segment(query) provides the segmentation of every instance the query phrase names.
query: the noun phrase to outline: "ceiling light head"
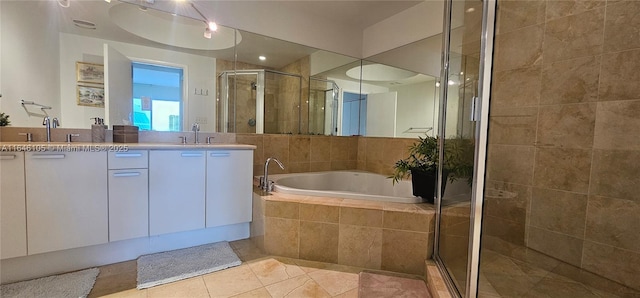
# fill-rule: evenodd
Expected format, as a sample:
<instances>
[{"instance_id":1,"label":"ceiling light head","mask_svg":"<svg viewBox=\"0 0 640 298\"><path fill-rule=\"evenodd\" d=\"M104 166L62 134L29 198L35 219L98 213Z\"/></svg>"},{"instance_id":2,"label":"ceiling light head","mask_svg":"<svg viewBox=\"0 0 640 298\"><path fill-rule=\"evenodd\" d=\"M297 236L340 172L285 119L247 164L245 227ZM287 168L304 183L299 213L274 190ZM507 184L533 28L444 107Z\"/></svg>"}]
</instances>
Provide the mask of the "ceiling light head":
<instances>
[{"instance_id":1,"label":"ceiling light head","mask_svg":"<svg viewBox=\"0 0 640 298\"><path fill-rule=\"evenodd\" d=\"M261 56L258 57L260 61L265 61L266 59L266 57L261 55Z\"/></svg>"},{"instance_id":2,"label":"ceiling light head","mask_svg":"<svg viewBox=\"0 0 640 298\"><path fill-rule=\"evenodd\" d=\"M208 21L208 29L211 31L217 31L218 27L217 29L217 24L214 22L210 21L209 23Z\"/></svg>"},{"instance_id":3,"label":"ceiling light head","mask_svg":"<svg viewBox=\"0 0 640 298\"><path fill-rule=\"evenodd\" d=\"M435 85L436 87L440 87L440 82L436 82Z\"/></svg>"},{"instance_id":4,"label":"ceiling light head","mask_svg":"<svg viewBox=\"0 0 640 298\"><path fill-rule=\"evenodd\" d=\"M70 6L70 1L72 0L58 0L58 4L62 7L67 8Z\"/></svg>"},{"instance_id":5,"label":"ceiling light head","mask_svg":"<svg viewBox=\"0 0 640 298\"><path fill-rule=\"evenodd\" d=\"M207 27L206 29L205 27L204 36L205 38L210 39L212 38L212 34L211 30Z\"/></svg>"},{"instance_id":6,"label":"ceiling light head","mask_svg":"<svg viewBox=\"0 0 640 298\"><path fill-rule=\"evenodd\" d=\"M104 0L105 2L110 3L111 3L111 0Z\"/></svg>"}]
</instances>

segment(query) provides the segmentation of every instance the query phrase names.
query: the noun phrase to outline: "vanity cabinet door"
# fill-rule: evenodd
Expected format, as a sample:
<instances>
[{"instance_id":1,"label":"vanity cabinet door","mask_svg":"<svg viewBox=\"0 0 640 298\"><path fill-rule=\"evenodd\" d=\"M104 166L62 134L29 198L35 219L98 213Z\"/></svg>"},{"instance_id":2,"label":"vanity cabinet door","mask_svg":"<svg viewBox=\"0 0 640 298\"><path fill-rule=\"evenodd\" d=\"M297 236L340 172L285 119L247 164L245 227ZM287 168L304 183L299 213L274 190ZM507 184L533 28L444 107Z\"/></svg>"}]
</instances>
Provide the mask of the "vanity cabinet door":
<instances>
[{"instance_id":1,"label":"vanity cabinet door","mask_svg":"<svg viewBox=\"0 0 640 298\"><path fill-rule=\"evenodd\" d=\"M148 170L146 169L127 169L123 170L109 170L109 242L144 237L148 236Z\"/></svg>"},{"instance_id":2,"label":"vanity cabinet door","mask_svg":"<svg viewBox=\"0 0 640 298\"><path fill-rule=\"evenodd\" d=\"M207 181L206 204L206 221L207 227L213 227L248 222L252 220L252 183L253 161L253 150L215 150L211 151L207 151Z\"/></svg>"},{"instance_id":3,"label":"vanity cabinet door","mask_svg":"<svg viewBox=\"0 0 640 298\"><path fill-rule=\"evenodd\" d=\"M205 151L149 151L149 211L150 235L157 235L205 228Z\"/></svg>"},{"instance_id":4,"label":"vanity cabinet door","mask_svg":"<svg viewBox=\"0 0 640 298\"><path fill-rule=\"evenodd\" d=\"M28 254L34 254L106 243L108 242L108 211L107 188L107 152L27 152L25 158L28 246Z\"/></svg>"},{"instance_id":5,"label":"vanity cabinet door","mask_svg":"<svg viewBox=\"0 0 640 298\"><path fill-rule=\"evenodd\" d=\"M0 258L3 259L24 256L27 254L26 213L25 194L24 159L24 153L20 152L4 152L0 154Z\"/></svg>"}]
</instances>

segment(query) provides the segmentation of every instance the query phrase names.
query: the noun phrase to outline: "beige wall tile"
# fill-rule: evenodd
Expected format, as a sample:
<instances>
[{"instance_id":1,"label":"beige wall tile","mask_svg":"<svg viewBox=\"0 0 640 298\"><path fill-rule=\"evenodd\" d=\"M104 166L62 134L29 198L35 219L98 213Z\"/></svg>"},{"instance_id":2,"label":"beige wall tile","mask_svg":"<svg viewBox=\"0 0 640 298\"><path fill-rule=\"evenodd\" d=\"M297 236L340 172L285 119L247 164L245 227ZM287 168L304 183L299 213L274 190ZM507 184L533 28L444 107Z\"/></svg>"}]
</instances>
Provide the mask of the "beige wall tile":
<instances>
[{"instance_id":1,"label":"beige wall tile","mask_svg":"<svg viewBox=\"0 0 640 298\"><path fill-rule=\"evenodd\" d=\"M289 152L289 161L292 163L301 163L306 162L307 164L310 160L310 136L302 136L294 135L290 137Z\"/></svg>"},{"instance_id":2,"label":"beige wall tile","mask_svg":"<svg viewBox=\"0 0 640 298\"><path fill-rule=\"evenodd\" d=\"M493 81L491 90L492 98L491 107L492 111L497 107L507 107L511 108L516 107L537 106L540 100L542 67L538 65L533 66L513 69L509 69L504 71L494 71Z\"/></svg>"},{"instance_id":3,"label":"beige wall tile","mask_svg":"<svg viewBox=\"0 0 640 298\"><path fill-rule=\"evenodd\" d=\"M346 207L340 207L340 224L357 225L361 226L378 227L382 227L383 219L383 210L378 210L366 209Z\"/></svg>"},{"instance_id":4,"label":"beige wall tile","mask_svg":"<svg viewBox=\"0 0 640 298\"><path fill-rule=\"evenodd\" d=\"M319 171L327 171L331 170L331 162L311 162L309 167L310 171L314 172Z\"/></svg>"},{"instance_id":5,"label":"beige wall tile","mask_svg":"<svg viewBox=\"0 0 640 298\"><path fill-rule=\"evenodd\" d=\"M489 139L490 144L525 145L534 145L536 138L536 129L538 112L538 108L534 107L511 108L505 107L494 107L491 112L490 122Z\"/></svg>"},{"instance_id":6,"label":"beige wall tile","mask_svg":"<svg viewBox=\"0 0 640 298\"><path fill-rule=\"evenodd\" d=\"M640 215L640 202L618 199L593 196L589 198L587 218L587 228L585 238L592 241L603 243L624 249L640 253Z\"/></svg>"},{"instance_id":7,"label":"beige wall tile","mask_svg":"<svg viewBox=\"0 0 640 298\"><path fill-rule=\"evenodd\" d=\"M300 203L300 219L307 221L315 221L333 223L338 223L340 214L340 206L333 206L312 204L308 204Z\"/></svg>"},{"instance_id":8,"label":"beige wall tile","mask_svg":"<svg viewBox=\"0 0 640 298\"><path fill-rule=\"evenodd\" d=\"M527 68L541 63L542 55L542 43L544 32L544 26L540 25L534 25L507 33L501 34L495 38L495 46L494 63L493 67L495 72L522 68Z\"/></svg>"},{"instance_id":9,"label":"beige wall tile","mask_svg":"<svg viewBox=\"0 0 640 298\"><path fill-rule=\"evenodd\" d=\"M382 246L382 259L381 266L383 270L388 270L397 272L424 275L424 262L427 258L427 252L429 245L428 233L403 231L386 229L383 229Z\"/></svg>"},{"instance_id":10,"label":"beige wall tile","mask_svg":"<svg viewBox=\"0 0 640 298\"><path fill-rule=\"evenodd\" d=\"M382 228L373 228L369 227L340 224L339 231L338 264L374 269L381 269L382 238Z\"/></svg>"},{"instance_id":11,"label":"beige wall tile","mask_svg":"<svg viewBox=\"0 0 640 298\"><path fill-rule=\"evenodd\" d=\"M338 249L339 229L338 224L304 221L300 221L300 258L310 260L323 262L338 263Z\"/></svg>"},{"instance_id":12,"label":"beige wall tile","mask_svg":"<svg viewBox=\"0 0 640 298\"><path fill-rule=\"evenodd\" d=\"M537 144L544 146L557 146L565 148L591 148L593 144L593 139L596 114L596 103L584 103L580 104L558 105L539 107Z\"/></svg>"},{"instance_id":13,"label":"beige wall tile","mask_svg":"<svg viewBox=\"0 0 640 298\"><path fill-rule=\"evenodd\" d=\"M598 97L598 88L601 56L589 56L575 59L560 61L546 64L543 68L540 101L541 104L557 104L596 101Z\"/></svg>"},{"instance_id":14,"label":"beige wall tile","mask_svg":"<svg viewBox=\"0 0 640 298\"><path fill-rule=\"evenodd\" d=\"M585 240L583 262L583 267L587 270L601 274L628 286L636 289L640 289L640 279L637 277L640 276L640 254L625 250L620 249L607 245L600 244Z\"/></svg>"},{"instance_id":15,"label":"beige wall tile","mask_svg":"<svg viewBox=\"0 0 640 298\"><path fill-rule=\"evenodd\" d=\"M310 162L330 162L331 138L326 136L315 136L310 138Z\"/></svg>"},{"instance_id":16,"label":"beige wall tile","mask_svg":"<svg viewBox=\"0 0 640 298\"><path fill-rule=\"evenodd\" d=\"M295 162L291 162L284 168L290 173L298 173L309 172L310 170L310 163L308 162L300 162L302 163Z\"/></svg>"},{"instance_id":17,"label":"beige wall tile","mask_svg":"<svg viewBox=\"0 0 640 298\"><path fill-rule=\"evenodd\" d=\"M497 237L505 241L519 245L525 245L525 224L503 219L504 218L488 215L483 218L483 231L488 235ZM449 234L463 236L466 232L468 236L468 226L462 225L458 225L453 227L447 227L447 233Z\"/></svg>"},{"instance_id":18,"label":"beige wall tile","mask_svg":"<svg viewBox=\"0 0 640 298\"><path fill-rule=\"evenodd\" d=\"M598 0L564 0L560 1L548 1L546 14L547 20L578 14L593 9L602 7L606 5L606 1Z\"/></svg>"},{"instance_id":19,"label":"beige wall tile","mask_svg":"<svg viewBox=\"0 0 640 298\"><path fill-rule=\"evenodd\" d=\"M263 165L265 161L264 154L264 146L263 135L247 134L237 134L236 139L237 143L254 145L257 147L254 151L253 160L253 164Z\"/></svg>"},{"instance_id":20,"label":"beige wall tile","mask_svg":"<svg viewBox=\"0 0 640 298\"><path fill-rule=\"evenodd\" d=\"M640 168L637 163L640 158L640 151L594 150L592 174L592 182L590 192L591 195L596 195L631 200L636 202L640 202L640 193L637 186L640 185Z\"/></svg>"},{"instance_id":21,"label":"beige wall tile","mask_svg":"<svg viewBox=\"0 0 640 298\"><path fill-rule=\"evenodd\" d=\"M640 100L632 101L599 102L596 114L596 118L594 142L594 148L601 149L621 149L640 150L640 113Z\"/></svg>"},{"instance_id":22,"label":"beige wall tile","mask_svg":"<svg viewBox=\"0 0 640 298\"><path fill-rule=\"evenodd\" d=\"M331 141L330 156L331 161L345 161L350 160L350 144L349 137L331 137Z\"/></svg>"},{"instance_id":23,"label":"beige wall tile","mask_svg":"<svg viewBox=\"0 0 640 298\"><path fill-rule=\"evenodd\" d=\"M287 173L287 166L289 163L289 135L281 135L265 134L264 137L264 154L265 160L269 157L274 157L281 161L285 165L285 170L281 170L278 166L273 166L269 168L269 172L274 174L283 173Z\"/></svg>"},{"instance_id":24,"label":"beige wall tile","mask_svg":"<svg viewBox=\"0 0 640 298\"><path fill-rule=\"evenodd\" d=\"M487 159L487 179L511 183L527 185L531 185L533 176L534 154L534 147L530 146L495 145L490 145Z\"/></svg>"},{"instance_id":25,"label":"beige wall tile","mask_svg":"<svg viewBox=\"0 0 640 298\"><path fill-rule=\"evenodd\" d=\"M602 59L602 64L600 76L599 101L627 100L640 99L640 84L636 84L640 79L640 72L637 71L640 66L640 49L635 49L629 51L605 54Z\"/></svg>"},{"instance_id":26,"label":"beige wall tile","mask_svg":"<svg viewBox=\"0 0 640 298\"><path fill-rule=\"evenodd\" d=\"M527 211L531 197L531 187L522 185L501 183L497 183L493 181L488 181L485 191L485 198L483 208L485 214L526 225Z\"/></svg>"},{"instance_id":27,"label":"beige wall tile","mask_svg":"<svg viewBox=\"0 0 640 298\"><path fill-rule=\"evenodd\" d=\"M637 16L640 11L640 2L636 1L621 1L620 3L608 4L606 11L605 36L604 37L604 51L609 52L640 48L640 32L636 29L640 27L640 20Z\"/></svg>"},{"instance_id":28,"label":"beige wall tile","mask_svg":"<svg viewBox=\"0 0 640 298\"><path fill-rule=\"evenodd\" d=\"M547 189L533 188L530 225L536 227L562 233L583 239L585 231L585 223L587 208L587 195Z\"/></svg>"},{"instance_id":29,"label":"beige wall tile","mask_svg":"<svg viewBox=\"0 0 640 298\"><path fill-rule=\"evenodd\" d=\"M578 238L572 237L564 234L553 232L547 230L530 227L528 235L528 246L533 249L568 263L579 267L581 264L581 260L583 248L583 240Z\"/></svg>"},{"instance_id":30,"label":"beige wall tile","mask_svg":"<svg viewBox=\"0 0 640 298\"><path fill-rule=\"evenodd\" d=\"M538 1L540 0L528 1L512 0L510 1L500 1L500 5L498 7L498 19L497 26L498 34L501 34L525 27L538 24L543 23L545 19L545 15L546 1Z\"/></svg>"},{"instance_id":31,"label":"beige wall tile","mask_svg":"<svg viewBox=\"0 0 640 298\"><path fill-rule=\"evenodd\" d=\"M604 30L603 26L604 22L604 7L577 14L548 21L546 25L544 39L544 58L545 62L551 62L587 56L597 55L602 53Z\"/></svg>"},{"instance_id":32,"label":"beige wall tile","mask_svg":"<svg viewBox=\"0 0 640 298\"><path fill-rule=\"evenodd\" d=\"M433 232L434 228L434 214L418 213L413 213L394 211L384 211L383 216L383 228L392 229L413 231L426 232Z\"/></svg>"},{"instance_id":33,"label":"beige wall tile","mask_svg":"<svg viewBox=\"0 0 640 298\"><path fill-rule=\"evenodd\" d=\"M299 258L299 228L300 224L299 220L265 217L265 231L264 244L266 253L282 256L295 258Z\"/></svg>"},{"instance_id":34,"label":"beige wall tile","mask_svg":"<svg viewBox=\"0 0 640 298\"><path fill-rule=\"evenodd\" d=\"M289 202L269 200L265 202L265 216L269 217L273 217L295 219L299 219L299 203L295 202Z\"/></svg>"},{"instance_id":35,"label":"beige wall tile","mask_svg":"<svg viewBox=\"0 0 640 298\"><path fill-rule=\"evenodd\" d=\"M589 189L589 177L591 166L591 150L579 149L547 148L538 148L536 154L534 184L535 187L563 190L586 194Z\"/></svg>"}]
</instances>

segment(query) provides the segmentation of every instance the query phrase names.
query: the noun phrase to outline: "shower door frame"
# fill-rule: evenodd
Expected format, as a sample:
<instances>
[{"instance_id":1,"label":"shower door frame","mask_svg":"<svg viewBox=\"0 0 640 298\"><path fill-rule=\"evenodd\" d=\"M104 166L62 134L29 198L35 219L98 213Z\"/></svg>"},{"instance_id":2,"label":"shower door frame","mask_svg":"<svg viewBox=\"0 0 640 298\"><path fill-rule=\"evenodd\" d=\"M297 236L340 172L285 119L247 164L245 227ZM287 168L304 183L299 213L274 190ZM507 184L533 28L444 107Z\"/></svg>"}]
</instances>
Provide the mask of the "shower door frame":
<instances>
[{"instance_id":1,"label":"shower door frame","mask_svg":"<svg viewBox=\"0 0 640 298\"><path fill-rule=\"evenodd\" d=\"M477 297L478 291L481 234L485 179L488 133L489 107L492 76L493 54L497 0L484 0L481 38L480 65L478 83L478 96L474 102L471 117L477 122L475 134L476 141L474 159L474 169L471 198L468 255L466 283L464 298ZM442 192L437 192L434 248L433 257L438 268L451 294L459 296L460 292L456 287L439 253L439 246ZM450 47L452 8L453 0L447 0L445 4L444 15L441 82L448 82L442 78L449 78L449 55ZM446 103L448 88L440 88L440 100L439 135L444 137L446 118ZM444 142L439 142L439 163L438 184L440 189L443 182L442 169L442 162L444 158Z\"/></svg>"},{"instance_id":2,"label":"shower door frame","mask_svg":"<svg viewBox=\"0 0 640 298\"><path fill-rule=\"evenodd\" d=\"M222 118L223 116L223 123L227 123L223 127L223 132L229 132L229 123L233 122L234 132L236 132L236 118L237 114L235 105L234 108L233 119L230 119L229 114L229 81L228 77L231 75L235 77L239 75L256 75L256 130L256 134L264 134L264 92L265 70L231 70L229 71L224 71L218 76L223 78L224 84L222 84L224 99L220 99L224 102L220 105L223 109ZM234 84L233 89L236 97L238 93L234 91L237 89L237 80L234 80ZM237 98L234 99L237 103Z\"/></svg>"}]
</instances>

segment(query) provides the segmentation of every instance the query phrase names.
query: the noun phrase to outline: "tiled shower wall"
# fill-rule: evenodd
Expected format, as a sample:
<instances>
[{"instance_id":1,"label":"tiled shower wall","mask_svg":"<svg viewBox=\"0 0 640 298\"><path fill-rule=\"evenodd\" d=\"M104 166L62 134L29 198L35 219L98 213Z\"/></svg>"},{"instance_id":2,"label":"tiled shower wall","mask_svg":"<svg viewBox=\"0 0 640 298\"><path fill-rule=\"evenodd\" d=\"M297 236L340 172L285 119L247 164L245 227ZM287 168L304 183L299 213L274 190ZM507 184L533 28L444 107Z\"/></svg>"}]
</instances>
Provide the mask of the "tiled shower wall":
<instances>
[{"instance_id":1,"label":"tiled shower wall","mask_svg":"<svg viewBox=\"0 0 640 298\"><path fill-rule=\"evenodd\" d=\"M488 187L510 191L516 196L487 201L485 223L488 245L502 241L526 246L578 267L640 290L640 170L640 30L640 1L538 1L500 1L494 59L491 116L489 132Z\"/></svg>"}]
</instances>

